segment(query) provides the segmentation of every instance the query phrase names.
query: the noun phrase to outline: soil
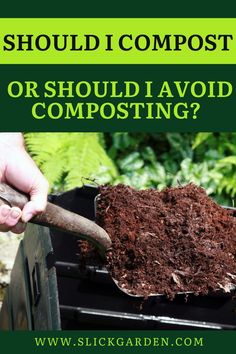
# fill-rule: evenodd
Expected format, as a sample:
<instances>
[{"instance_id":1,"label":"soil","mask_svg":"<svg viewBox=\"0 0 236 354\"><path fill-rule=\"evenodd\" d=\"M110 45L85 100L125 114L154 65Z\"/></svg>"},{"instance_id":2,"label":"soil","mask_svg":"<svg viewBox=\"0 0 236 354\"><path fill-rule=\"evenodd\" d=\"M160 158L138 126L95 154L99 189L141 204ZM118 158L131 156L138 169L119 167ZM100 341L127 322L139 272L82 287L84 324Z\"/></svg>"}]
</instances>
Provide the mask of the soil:
<instances>
[{"instance_id":1,"label":"soil","mask_svg":"<svg viewBox=\"0 0 236 354\"><path fill-rule=\"evenodd\" d=\"M100 187L100 196L97 202L97 223L107 231L112 240L112 249L107 252L107 267L112 277L116 279L120 287L132 294L141 295L145 297L151 294L164 294L173 299L178 292L193 292L197 294L206 294L221 288L225 291L229 291L236 279L236 218L232 216L232 211L227 210L217 204L207 196L205 190L193 184L188 185L175 188L167 188L160 192L152 189L138 191L128 186L122 185Z\"/></svg>"}]
</instances>

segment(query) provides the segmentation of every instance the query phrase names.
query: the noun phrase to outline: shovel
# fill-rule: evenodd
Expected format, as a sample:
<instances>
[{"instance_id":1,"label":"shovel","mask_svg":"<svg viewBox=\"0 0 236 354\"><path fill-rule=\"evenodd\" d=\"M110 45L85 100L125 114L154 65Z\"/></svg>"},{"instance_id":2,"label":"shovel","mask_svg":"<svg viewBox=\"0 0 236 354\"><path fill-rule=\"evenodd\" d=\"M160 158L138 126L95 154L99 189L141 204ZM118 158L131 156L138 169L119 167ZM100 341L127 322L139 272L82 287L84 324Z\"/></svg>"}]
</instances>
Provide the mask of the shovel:
<instances>
[{"instance_id":1,"label":"shovel","mask_svg":"<svg viewBox=\"0 0 236 354\"><path fill-rule=\"evenodd\" d=\"M112 242L105 230L94 222L84 217L53 204L48 201L45 210L32 218L29 222L31 223L48 227L52 227L60 231L68 233L91 242L98 250L101 256L105 259L105 254L111 247ZM6 184L0 182L0 205L5 204L9 205L11 207L17 207L22 210L24 206L29 200L29 196ZM129 291L120 287L118 281L112 277L112 279L118 288L124 293L130 296L139 297L144 297L141 295L136 295L129 293ZM95 199L95 213L96 211L96 197Z\"/></svg>"},{"instance_id":2,"label":"shovel","mask_svg":"<svg viewBox=\"0 0 236 354\"><path fill-rule=\"evenodd\" d=\"M56 205L48 202L47 203L45 211L33 217L30 221L30 223L36 224L49 227L53 227L61 231L66 232L79 237L88 241L94 244L98 249L101 255L105 258L105 253L111 246L111 240L109 236L105 230L92 221L75 213L71 212ZM0 183L0 205L5 204L9 205L11 207L18 207L22 210L24 206L29 200L29 196L20 192L12 187L6 184Z\"/></svg>"}]
</instances>

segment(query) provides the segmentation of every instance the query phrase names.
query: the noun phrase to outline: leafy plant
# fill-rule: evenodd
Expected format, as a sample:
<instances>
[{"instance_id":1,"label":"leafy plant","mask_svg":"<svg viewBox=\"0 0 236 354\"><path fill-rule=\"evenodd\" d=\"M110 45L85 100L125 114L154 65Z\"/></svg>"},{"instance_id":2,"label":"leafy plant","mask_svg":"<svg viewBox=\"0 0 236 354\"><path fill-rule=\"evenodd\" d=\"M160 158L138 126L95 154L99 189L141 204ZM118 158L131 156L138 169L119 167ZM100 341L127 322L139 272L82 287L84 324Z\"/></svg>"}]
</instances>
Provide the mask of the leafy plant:
<instances>
[{"instance_id":1,"label":"leafy plant","mask_svg":"<svg viewBox=\"0 0 236 354\"><path fill-rule=\"evenodd\" d=\"M201 132L203 133L198 133L195 138L193 143L192 148L195 149L210 137L212 136L212 133L206 132Z\"/></svg>"},{"instance_id":2,"label":"leafy plant","mask_svg":"<svg viewBox=\"0 0 236 354\"><path fill-rule=\"evenodd\" d=\"M168 177L164 167L158 162L155 154L152 148L148 146L140 152L136 151L131 153L125 157L118 160L117 162L121 175L115 179L114 184L121 183L133 186L138 189L145 188L156 188L161 189L169 184Z\"/></svg>"},{"instance_id":3,"label":"leafy plant","mask_svg":"<svg viewBox=\"0 0 236 354\"><path fill-rule=\"evenodd\" d=\"M232 202L232 198L234 198L236 194L236 133L198 133L195 138L193 145L193 149L196 149L196 153L200 154L204 151L212 152L210 158L208 161L204 155L203 157L208 163L211 166L213 174L215 172L221 174L221 178L217 182L214 192L222 197L226 198L228 204Z\"/></svg>"},{"instance_id":4,"label":"leafy plant","mask_svg":"<svg viewBox=\"0 0 236 354\"><path fill-rule=\"evenodd\" d=\"M184 184L192 182L200 186L205 188L208 194L213 194L217 189L219 184L223 177L223 175L216 169L211 169L206 161L199 163L194 163L190 158L186 158L181 162L180 169L175 176L172 181L172 185L177 185L177 183Z\"/></svg>"},{"instance_id":5,"label":"leafy plant","mask_svg":"<svg viewBox=\"0 0 236 354\"><path fill-rule=\"evenodd\" d=\"M124 183L139 189L146 188L156 188L161 189L167 186L172 186L193 182L205 188L208 194L214 197L219 203L232 205L232 200L236 195L236 133L136 133L105 133L26 133L25 138L29 151L43 172L49 180L53 190L69 189L87 183L91 183L93 179L99 184L109 183L111 184ZM88 177L91 181L86 180Z\"/></svg>"},{"instance_id":6,"label":"leafy plant","mask_svg":"<svg viewBox=\"0 0 236 354\"><path fill-rule=\"evenodd\" d=\"M168 133L152 133L148 134L144 133L114 133L107 141L111 146L109 151L115 159L120 175L115 179L114 183L123 183L131 185L138 189L145 188L156 188L161 189L172 184L172 181L175 175L178 171L183 158L192 157L192 151L191 147L192 141L192 134Z\"/></svg>"},{"instance_id":7,"label":"leafy plant","mask_svg":"<svg viewBox=\"0 0 236 354\"><path fill-rule=\"evenodd\" d=\"M117 176L117 171L115 165L106 152L103 146L103 142L99 133L25 133L25 139L27 148L37 164L48 179L52 189L69 189L83 184L86 179L95 179L97 183L101 183L98 176L103 180L109 181Z\"/></svg>"},{"instance_id":8,"label":"leafy plant","mask_svg":"<svg viewBox=\"0 0 236 354\"><path fill-rule=\"evenodd\" d=\"M137 188L150 188L148 187L160 188L193 182L205 188L208 194L212 195L219 203L230 205L232 204L232 199L236 194L236 133L212 133L162 133L158 134L130 133L115 133L106 140L117 165L120 174L114 181L114 183L123 183L131 185Z\"/></svg>"}]
</instances>

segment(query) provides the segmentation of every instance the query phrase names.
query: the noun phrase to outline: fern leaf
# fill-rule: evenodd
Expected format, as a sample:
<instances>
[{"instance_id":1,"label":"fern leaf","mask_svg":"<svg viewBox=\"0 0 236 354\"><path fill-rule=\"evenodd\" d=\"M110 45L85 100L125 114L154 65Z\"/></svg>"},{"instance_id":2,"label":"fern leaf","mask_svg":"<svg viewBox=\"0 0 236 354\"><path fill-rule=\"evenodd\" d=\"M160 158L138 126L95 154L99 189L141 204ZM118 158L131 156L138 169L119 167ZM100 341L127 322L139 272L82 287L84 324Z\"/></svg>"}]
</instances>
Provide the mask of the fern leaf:
<instances>
[{"instance_id":1,"label":"fern leaf","mask_svg":"<svg viewBox=\"0 0 236 354\"><path fill-rule=\"evenodd\" d=\"M77 185L82 185L83 181L83 178L87 178L96 179L96 173L99 173L101 166L105 166L111 175L111 176L115 177L117 173L116 169L112 161L108 156L105 151L102 147L99 142L99 138L98 134L92 133L80 133L77 137L75 144L69 146L70 151L70 155L74 156L73 160L68 161L69 166L68 170L68 174L66 177L66 184L67 188L71 188ZM99 183L99 179L97 182Z\"/></svg>"},{"instance_id":2,"label":"fern leaf","mask_svg":"<svg viewBox=\"0 0 236 354\"><path fill-rule=\"evenodd\" d=\"M59 184L62 190L64 183L67 189L82 185L83 181L83 178L90 178L98 173L102 167L113 177L117 177L117 171L114 164L107 154L104 148L101 144L101 133L25 133L25 141L29 152L48 180L52 188Z\"/></svg>"}]
</instances>

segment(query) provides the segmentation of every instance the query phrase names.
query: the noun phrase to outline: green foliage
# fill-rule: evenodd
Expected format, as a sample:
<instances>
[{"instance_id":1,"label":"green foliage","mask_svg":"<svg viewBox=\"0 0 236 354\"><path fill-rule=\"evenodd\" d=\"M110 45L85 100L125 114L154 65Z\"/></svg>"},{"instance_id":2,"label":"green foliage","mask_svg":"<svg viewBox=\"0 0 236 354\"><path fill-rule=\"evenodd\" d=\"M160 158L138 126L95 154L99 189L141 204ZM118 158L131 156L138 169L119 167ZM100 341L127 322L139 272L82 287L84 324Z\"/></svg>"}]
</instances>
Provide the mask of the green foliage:
<instances>
[{"instance_id":1,"label":"green foliage","mask_svg":"<svg viewBox=\"0 0 236 354\"><path fill-rule=\"evenodd\" d=\"M236 194L236 133L208 133L207 139L198 144L198 151L211 168L213 173L218 173L222 176L217 181L216 185L213 192L216 196L217 199L219 195L223 199L230 205ZM198 133L195 138L194 145L195 146L198 140L201 133ZM209 158L202 153L206 151L210 152Z\"/></svg>"},{"instance_id":2,"label":"green foliage","mask_svg":"<svg viewBox=\"0 0 236 354\"><path fill-rule=\"evenodd\" d=\"M109 182L111 179L116 177L117 173L115 165L107 154L103 146L103 137L98 133L26 133L25 136L26 145L33 158L47 178L53 189L69 189L90 182L95 179L97 183ZM92 179L89 182L85 179Z\"/></svg>"},{"instance_id":3,"label":"green foliage","mask_svg":"<svg viewBox=\"0 0 236 354\"><path fill-rule=\"evenodd\" d=\"M236 133L127 133L102 134L98 133L29 133L25 135L27 147L38 165L49 180L53 189L69 189L84 183L92 183L85 178L95 179L98 184L110 183L114 184L121 183L127 184L139 189L146 188L156 188L161 189L167 186L172 186L193 182L205 188L207 192L220 203L230 205L236 194Z\"/></svg>"},{"instance_id":4,"label":"green foliage","mask_svg":"<svg viewBox=\"0 0 236 354\"><path fill-rule=\"evenodd\" d=\"M226 157L220 160L219 162L223 164L236 165L236 156L229 156L227 157Z\"/></svg>"},{"instance_id":5,"label":"green foliage","mask_svg":"<svg viewBox=\"0 0 236 354\"><path fill-rule=\"evenodd\" d=\"M116 158L116 162L120 173L119 177L115 179L114 184L122 183L134 186L134 187L139 189L144 188L156 188L161 189L172 184L172 181L179 168L179 161L192 156L191 141L192 143L192 136L188 134L171 133L163 134L126 133L116 133L112 136L111 149L112 153Z\"/></svg>"},{"instance_id":6,"label":"green foliage","mask_svg":"<svg viewBox=\"0 0 236 354\"><path fill-rule=\"evenodd\" d=\"M157 188L161 189L165 187L168 183L168 176L166 172L164 167L158 162L154 152L152 148L149 145L140 152L132 152L127 156L116 161L121 172L121 175L115 179L114 184L121 183L133 186L138 189L145 188Z\"/></svg>"},{"instance_id":7,"label":"green foliage","mask_svg":"<svg viewBox=\"0 0 236 354\"><path fill-rule=\"evenodd\" d=\"M203 132L201 133L199 133L197 134L192 147L194 149L196 148L209 138L212 134L213 133Z\"/></svg>"},{"instance_id":8,"label":"green foliage","mask_svg":"<svg viewBox=\"0 0 236 354\"><path fill-rule=\"evenodd\" d=\"M116 133L106 138L110 151L117 165L120 175L114 179L114 183L123 183L128 184L140 189L153 187L161 189L167 186L173 186L193 182L205 188L208 194L212 195L218 202L223 204L232 205L232 200L236 194L236 133L164 133L157 134L131 133Z\"/></svg>"},{"instance_id":9,"label":"green foliage","mask_svg":"<svg viewBox=\"0 0 236 354\"><path fill-rule=\"evenodd\" d=\"M219 184L223 177L221 173L214 169L211 169L207 161L204 161L199 163L195 163L189 158L187 158L182 161L180 165L180 169L175 176L172 181L172 185L176 185L177 183L184 184L191 182L196 184L205 188L208 194L212 194L216 191Z\"/></svg>"}]
</instances>

